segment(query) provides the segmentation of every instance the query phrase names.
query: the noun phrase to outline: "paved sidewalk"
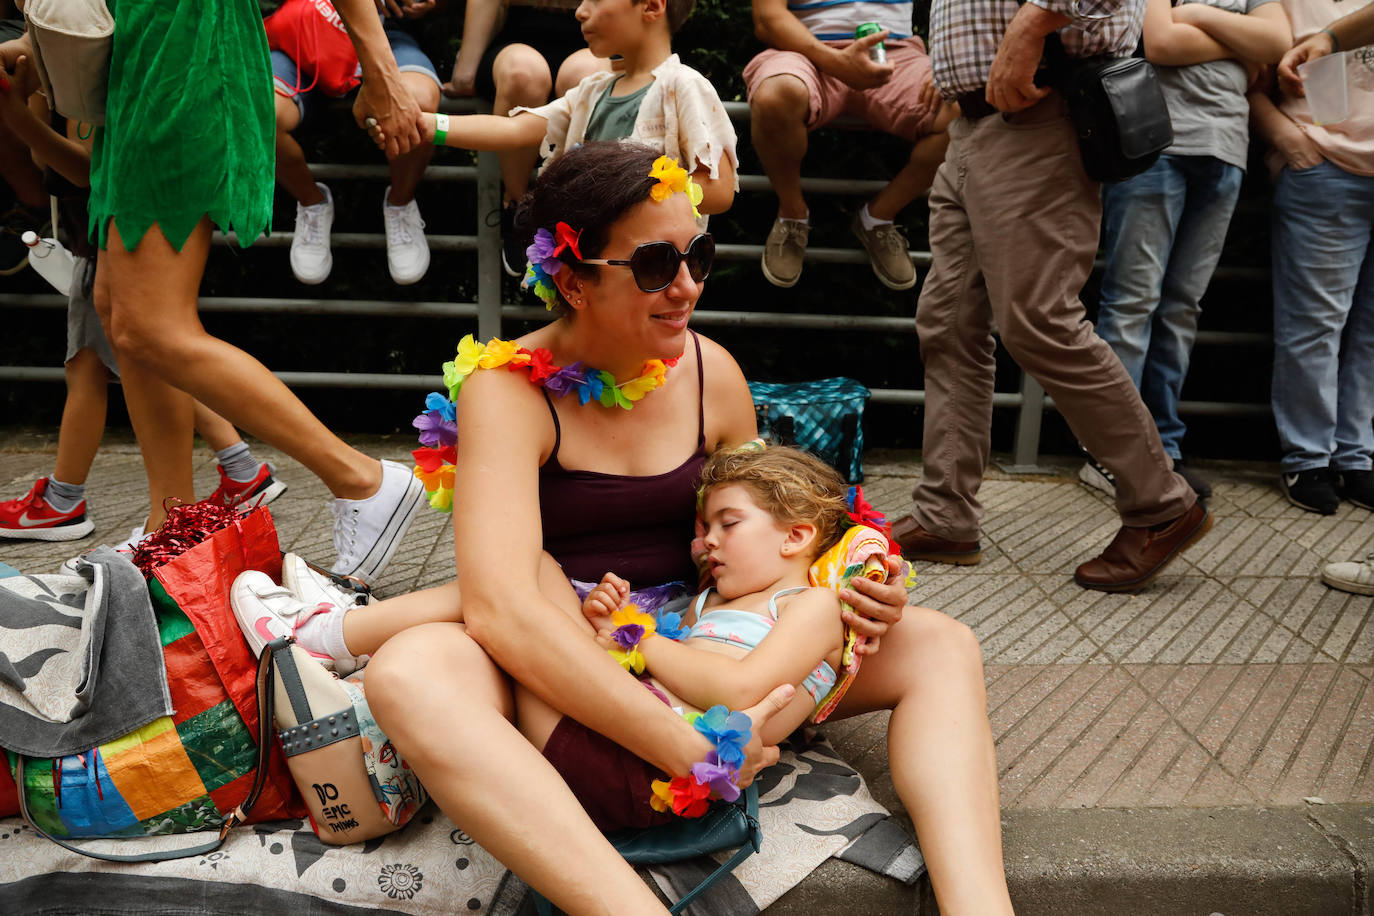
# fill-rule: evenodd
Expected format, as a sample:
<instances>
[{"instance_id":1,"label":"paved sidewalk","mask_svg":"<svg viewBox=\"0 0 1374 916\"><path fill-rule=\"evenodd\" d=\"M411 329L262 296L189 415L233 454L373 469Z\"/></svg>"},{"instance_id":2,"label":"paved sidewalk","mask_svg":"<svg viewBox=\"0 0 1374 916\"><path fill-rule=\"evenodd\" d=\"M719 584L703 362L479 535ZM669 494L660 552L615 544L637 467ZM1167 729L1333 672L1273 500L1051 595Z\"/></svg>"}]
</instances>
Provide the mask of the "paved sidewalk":
<instances>
[{"instance_id":1,"label":"paved sidewalk","mask_svg":"<svg viewBox=\"0 0 1374 916\"><path fill-rule=\"evenodd\" d=\"M985 485L984 562L971 568L919 563L913 602L938 608L968 623L983 641L990 715L997 743L1009 878L1019 913L1370 913L1374 905L1369 874L1374 861L1374 599L1328 590L1317 577L1323 562L1374 553L1374 514L1345 505L1335 516L1321 517L1289 506L1276 487L1274 465L1220 463L1200 468L1215 480L1215 529L1152 586L1135 596L1087 592L1071 583L1072 568L1104 547L1119 523L1109 501L1075 481L1076 464L1060 461L1044 477L991 474ZM77 543L0 542L0 560L26 572L51 571L70 554L122 539L144 518L146 494L140 459L131 441L112 436L87 482L96 533ZM832 861L772 908L773 913L933 911L928 886L908 890ZM332 560L327 492L304 469L262 447L291 489L272 506L284 547L326 564ZM377 590L390 595L443 582L452 572L450 517L425 511ZM884 714L826 726L837 747L863 772L880 801L899 810L886 766ZM48 435L0 430L0 498L14 498L52 467L54 439ZM867 457L866 496L890 515L904 512L919 466L915 453L875 452ZM354 438L368 454L407 460L410 436ZM207 494L216 482L213 460L203 448L197 454L197 485Z\"/></svg>"}]
</instances>

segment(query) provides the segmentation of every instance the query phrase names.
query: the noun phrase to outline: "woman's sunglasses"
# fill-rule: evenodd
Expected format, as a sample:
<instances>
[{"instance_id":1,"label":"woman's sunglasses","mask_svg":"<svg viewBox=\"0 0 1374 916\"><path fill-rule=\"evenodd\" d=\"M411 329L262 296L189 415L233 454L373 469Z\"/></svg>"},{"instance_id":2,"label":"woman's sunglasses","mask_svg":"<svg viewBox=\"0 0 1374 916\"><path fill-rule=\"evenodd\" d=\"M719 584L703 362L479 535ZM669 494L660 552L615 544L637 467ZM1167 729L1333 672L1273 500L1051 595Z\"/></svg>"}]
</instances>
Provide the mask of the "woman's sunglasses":
<instances>
[{"instance_id":1,"label":"woman's sunglasses","mask_svg":"<svg viewBox=\"0 0 1374 916\"><path fill-rule=\"evenodd\" d=\"M639 290L649 293L658 292L670 286L678 272L680 264L685 261L692 280L699 283L708 276L714 260L715 248L713 237L707 232L694 237L684 251L680 251L669 241L648 242L637 246L629 259L582 259L579 263L592 265L629 266Z\"/></svg>"}]
</instances>

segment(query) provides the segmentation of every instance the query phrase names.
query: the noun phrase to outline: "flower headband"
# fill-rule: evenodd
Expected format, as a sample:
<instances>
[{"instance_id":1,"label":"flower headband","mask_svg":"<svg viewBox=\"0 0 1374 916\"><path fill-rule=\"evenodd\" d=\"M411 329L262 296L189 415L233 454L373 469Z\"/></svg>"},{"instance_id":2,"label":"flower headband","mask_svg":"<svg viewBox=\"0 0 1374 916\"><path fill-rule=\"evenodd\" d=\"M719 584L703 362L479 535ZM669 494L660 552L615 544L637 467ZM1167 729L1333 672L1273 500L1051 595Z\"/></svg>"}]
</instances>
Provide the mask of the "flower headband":
<instances>
[{"instance_id":1,"label":"flower headband","mask_svg":"<svg viewBox=\"0 0 1374 916\"><path fill-rule=\"evenodd\" d=\"M551 278L564 266L560 256L564 251L570 251L577 260L582 260L579 245L582 229L575 230L565 222L559 221L552 232L542 227L535 231L533 243L526 250L528 262L522 285L530 289L544 302L547 310L552 310L557 300L557 290ZM676 159L663 155L654 161L648 176L657 182L650 188L650 198L657 202L665 201L674 193L681 192L686 194L692 206L694 216L700 218L698 207L703 198L703 191Z\"/></svg>"}]
</instances>

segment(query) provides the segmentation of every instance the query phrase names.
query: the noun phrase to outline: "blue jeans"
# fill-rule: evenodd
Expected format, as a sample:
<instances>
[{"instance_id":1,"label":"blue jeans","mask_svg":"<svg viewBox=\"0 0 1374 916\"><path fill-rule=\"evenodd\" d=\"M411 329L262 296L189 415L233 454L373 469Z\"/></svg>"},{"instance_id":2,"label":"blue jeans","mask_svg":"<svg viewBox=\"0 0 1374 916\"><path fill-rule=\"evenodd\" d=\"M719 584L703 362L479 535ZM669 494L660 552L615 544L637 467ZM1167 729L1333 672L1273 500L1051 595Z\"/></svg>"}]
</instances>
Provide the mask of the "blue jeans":
<instances>
[{"instance_id":1,"label":"blue jeans","mask_svg":"<svg viewBox=\"0 0 1374 916\"><path fill-rule=\"evenodd\" d=\"M1286 167L1277 178L1272 211L1272 250L1275 354L1272 385L1272 405L1282 449L1281 467L1288 473L1330 466L1337 471L1370 469L1374 462L1374 177L1354 175L1327 161L1299 172Z\"/></svg>"},{"instance_id":2,"label":"blue jeans","mask_svg":"<svg viewBox=\"0 0 1374 916\"><path fill-rule=\"evenodd\" d=\"M1137 387L1156 424L1166 452L1176 460L1181 457L1180 444L1186 429L1177 409L1196 334L1201 299L1217 265L1243 177L1242 169L1213 157L1163 155L1148 171L1122 182L1102 185L1106 258L1096 330L1118 356Z\"/></svg>"}]
</instances>

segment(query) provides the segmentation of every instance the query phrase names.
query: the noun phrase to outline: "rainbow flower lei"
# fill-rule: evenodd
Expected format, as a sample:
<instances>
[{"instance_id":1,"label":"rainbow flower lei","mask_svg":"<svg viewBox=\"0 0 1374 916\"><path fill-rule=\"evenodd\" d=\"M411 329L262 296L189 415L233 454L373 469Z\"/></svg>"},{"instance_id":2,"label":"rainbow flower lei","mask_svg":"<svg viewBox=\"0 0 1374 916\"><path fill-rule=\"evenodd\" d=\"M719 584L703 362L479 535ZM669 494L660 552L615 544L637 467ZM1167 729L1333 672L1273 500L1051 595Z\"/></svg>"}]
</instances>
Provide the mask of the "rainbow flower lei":
<instances>
[{"instance_id":1,"label":"rainbow flower lei","mask_svg":"<svg viewBox=\"0 0 1374 916\"><path fill-rule=\"evenodd\" d=\"M411 423L419 432L420 447L412 452L416 463L414 474L425 486L431 507L443 511L451 511L457 432L455 403L463 382L476 370L504 367L511 371L527 370L530 380L558 398L575 392L581 405L592 403L629 410L649 393L665 384L667 368L677 365L678 358L646 361L639 376L618 384L611 373L587 366L580 361L565 367L553 364L551 351L546 348L526 349L515 342L496 339L480 345L470 333L459 342L455 359L443 364L443 380L448 393L432 392L426 396L425 409Z\"/></svg>"},{"instance_id":2,"label":"rainbow flower lei","mask_svg":"<svg viewBox=\"0 0 1374 916\"><path fill-rule=\"evenodd\" d=\"M740 795L738 779L740 769L745 759L744 748L752 736L752 722L744 712L732 712L721 704L700 713L691 713L686 716L693 726L716 745L716 750L708 752L704 760L692 766L690 775L666 780L655 780L652 784L651 807L657 811L672 811L681 817L700 817L709 810L711 793L715 792L726 801L735 801Z\"/></svg>"},{"instance_id":3,"label":"rainbow flower lei","mask_svg":"<svg viewBox=\"0 0 1374 916\"><path fill-rule=\"evenodd\" d=\"M689 775L668 780L655 780L652 784L651 806L657 811L672 811L682 817L699 817L707 812L712 792L729 802L739 798L738 774L745 759L744 746L750 741L752 726L750 718L742 712L731 712L721 704L702 712L692 712L684 716L716 746L701 762L693 765ZM658 618L642 611L633 603L611 614L611 621L615 626L610 635L614 645L606 650L626 670L637 675L645 671L646 661L639 648L641 641L664 627L660 634L678 640L686 633L679 629L680 615L670 613Z\"/></svg>"},{"instance_id":4,"label":"rainbow flower lei","mask_svg":"<svg viewBox=\"0 0 1374 916\"><path fill-rule=\"evenodd\" d=\"M575 230L566 222L558 221L552 232L542 227L536 230L532 244L527 247L527 268L520 284L529 289L545 303L546 309L553 310L559 295L552 278L565 265L559 256L568 251L578 260L582 259L579 246L582 229ZM675 193L685 193L691 203L694 216L700 218L698 207L703 198L703 190L674 158L663 155L654 161L648 176L657 180L650 190L650 198L657 202L665 201Z\"/></svg>"}]
</instances>

